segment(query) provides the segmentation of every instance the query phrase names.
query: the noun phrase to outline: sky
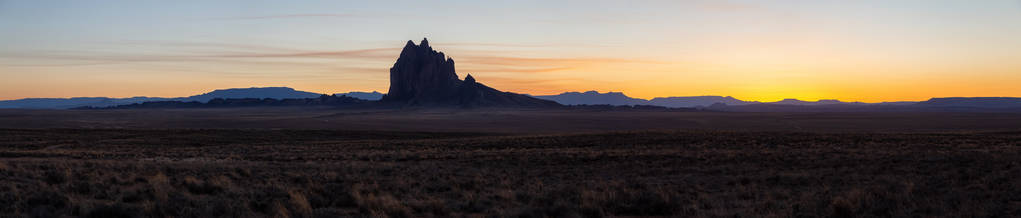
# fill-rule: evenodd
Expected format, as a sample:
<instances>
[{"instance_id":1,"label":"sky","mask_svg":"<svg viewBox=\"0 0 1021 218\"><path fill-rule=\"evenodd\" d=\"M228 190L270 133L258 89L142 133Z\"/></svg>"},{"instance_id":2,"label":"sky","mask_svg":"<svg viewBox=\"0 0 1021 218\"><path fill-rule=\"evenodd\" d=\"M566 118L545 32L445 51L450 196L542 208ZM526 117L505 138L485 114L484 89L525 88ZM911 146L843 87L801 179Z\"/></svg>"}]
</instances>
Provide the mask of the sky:
<instances>
[{"instance_id":1,"label":"sky","mask_svg":"<svg viewBox=\"0 0 1021 218\"><path fill-rule=\"evenodd\" d=\"M460 78L469 73L478 81L501 90L538 95L575 91L614 91L641 98L709 95L732 96L742 100L775 101L790 98L805 100L834 99L869 102L925 100L932 97L1021 96L1021 0L992 0L734 1L651 1L554 1L278 1L132 0L114 1L0 0L0 100L36 97L131 96L170 97L187 96L225 88L285 86L310 92L388 91L390 69L406 41L428 38L432 47L454 58Z\"/></svg>"}]
</instances>

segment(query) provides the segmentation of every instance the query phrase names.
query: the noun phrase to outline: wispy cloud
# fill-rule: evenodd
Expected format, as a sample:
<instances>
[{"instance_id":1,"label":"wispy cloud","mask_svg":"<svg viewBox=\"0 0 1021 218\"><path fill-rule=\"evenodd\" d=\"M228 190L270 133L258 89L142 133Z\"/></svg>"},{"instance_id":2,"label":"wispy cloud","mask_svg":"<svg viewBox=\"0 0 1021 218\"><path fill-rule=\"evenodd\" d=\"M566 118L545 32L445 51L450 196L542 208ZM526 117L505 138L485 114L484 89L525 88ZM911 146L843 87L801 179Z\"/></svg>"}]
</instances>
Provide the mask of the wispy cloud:
<instances>
[{"instance_id":1,"label":"wispy cloud","mask_svg":"<svg viewBox=\"0 0 1021 218\"><path fill-rule=\"evenodd\" d=\"M92 51L42 51L11 53L0 53L0 66L21 67L49 67L103 65L150 62L209 62L255 64L310 65L316 63L312 59L342 60L347 59L374 60L384 60L393 59L401 48L383 48L331 51L312 51L296 49L274 49L270 50L254 46L246 46L238 44L233 46L249 48L254 50L239 52L213 52L193 51L194 54L138 53L108 53ZM308 59L308 61L299 61L302 59ZM4 59L14 61L2 61Z\"/></svg>"},{"instance_id":2,"label":"wispy cloud","mask_svg":"<svg viewBox=\"0 0 1021 218\"><path fill-rule=\"evenodd\" d=\"M494 73L501 75L549 74L554 73L560 74L574 72L601 71L603 67L622 64L664 64L662 62L647 60L608 58L578 57L548 58L526 57L496 56L483 56L469 55L467 56L459 56L455 58L458 64L457 69L460 74L471 73Z\"/></svg>"},{"instance_id":3,"label":"wispy cloud","mask_svg":"<svg viewBox=\"0 0 1021 218\"><path fill-rule=\"evenodd\" d=\"M212 18L219 20L244 20L267 19L279 19L302 18L346 18L355 17L358 15L342 13L337 14L331 13L310 13L308 14L283 14L275 15L253 16L224 17Z\"/></svg>"},{"instance_id":4,"label":"wispy cloud","mask_svg":"<svg viewBox=\"0 0 1021 218\"><path fill-rule=\"evenodd\" d=\"M132 64L136 67L146 68L161 65L196 66L214 66L218 69L239 69L272 72L310 71L308 70L340 72L347 74L385 74L402 49L398 47L371 48L347 50L315 50L237 43L180 42L166 41L127 41L123 44L139 46L140 50L110 52L98 51L43 51L8 53L0 53L0 66L13 67L67 67ZM462 49L454 59L458 62L458 72L463 75L469 73L494 73L489 75L538 74L568 71L582 71L608 64L632 63L641 64L658 64L663 62L643 60L616 58L584 57L560 57L496 56L500 49L482 49L466 52ZM463 45L479 45L475 43L464 43ZM506 44L492 44L502 46Z\"/></svg>"},{"instance_id":5,"label":"wispy cloud","mask_svg":"<svg viewBox=\"0 0 1021 218\"><path fill-rule=\"evenodd\" d=\"M514 47L535 48L547 47L550 45L542 44L522 44L500 43L474 43L466 42L464 43L433 43L432 46L455 46L484 47Z\"/></svg>"},{"instance_id":6,"label":"wispy cloud","mask_svg":"<svg viewBox=\"0 0 1021 218\"><path fill-rule=\"evenodd\" d=\"M300 49L286 48L277 46L236 43L212 42L200 42L178 41L143 40L121 40L119 41L113 41L101 42L99 43L114 45L153 46L157 46L162 48L173 47L188 49L198 49L205 50L209 49L220 50L233 50L256 51L267 52L271 51L278 52L297 52L304 51Z\"/></svg>"},{"instance_id":7,"label":"wispy cloud","mask_svg":"<svg viewBox=\"0 0 1021 218\"><path fill-rule=\"evenodd\" d=\"M663 63L663 62L647 60L626 59L608 58L540 58L518 57L494 56L462 56L460 62L468 62L476 64L501 65L506 66L541 66L558 65L581 64L610 63Z\"/></svg>"},{"instance_id":8,"label":"wispy cloud","mask_svg":"<svg viewBox=\"0 0 1021 218\"><path fill-rule=\"evenodd\" d=\"M547 78L526 78L486 75L477 75L476 79L487 86L498 87L502 90L520 93L541 94L549 94L562 92L565 90L569 90L578 83L584 83L591 82L586 79L569 77Z\"/></svg>"},{"instance_id":9,"label":"wispy cloud","mask_svg":"<svg viewBox=\"0 0 1021 218\"><path fill-rule=\"evenodd\" d=\"M196 57L226 58L272 58L295 57L335 58L394 58L399 52L401 48L376 48L372 49L363 49L339 51L315 51L291 53L260 53L256 52L252 53L220 54L198 56Z\"/></svg>"},{"instance_id":10,"label":"wispy cloud","mask_svg":"<svg viewBox=\"0 0 1021 218\"><path fill-rule=\"evenodd\" d=\"M239 59L213 58L190 55L171 55L149 54L70 54L64 53L60 54L46 53L22 53L18 54L0 54L0 66L15 67L64 67L87 66L147 63L201 63L224 64L234 64L248 66L297 66L306 67L324 63L309 62L307 61L263 60L256 61ZM1 61L6 59L11 61Z\"/></svg>"},{"instance_id":11,"label":"wispy cloud","mask_svg":"<svg viewBox=\"0 0 1021 218\"><path fill-rule=\"evenodd\" d=\"M577 82L585 80L577 78L564 78L542 79L514 78L510 77L492 76L480 76L479 80L483 83L496 83L508 85L519 86L534 86L539 84L552 85Z\"/></svg>"},{"instance_id":12,"label":"wispy cloud","mask_svg":"<svg viewBox=\"0 0 1021 218\"><path fill-rule=\"evenodd\" d=\"M330 68L329 71L359 74L385 75L389 73L389 66L381 66L379 67L346 67ZM370 78L373 80L389 80L389 77L380 77L378 78Z\"/></svg>"},{"instance_id":13,"label":"wispy cloud","mask_svg":"<svg viewBox=\"0 0 1021 218\"><path fill-rule=\"evenodd\" d=\"M762 10L761 6L753 4L745 3L741 3L729 1L719 0L714 0L710 1L700 1L695 3L698 8L705 10L724 12L734 12L745 11Z\"/></svg>"},{"instance_id":14,"label":"wispy cloud","mask_svg":"<svg viewBox=\"0 0 1021 218\"><path fill-rule=\"evenodd\" d=\"M560 67L538 68L518 68L496 67L460 67L457 71L464 72L502 72L525 73L541 73L559 71L575 69L574 67Z\"/></svg>"},{"instance_id":15,"label":"wispy cloud","mask_svg":"<svg viewBox=\"0 0 1021 218\"><path fill-rule=\"evenodd\" d=\"M434 46L450 46L473 47L496 47L519 48L538 48L561 47L596 47L607 46L609 45L597 44L575 43L564 43L566 42L550 43L523 44L507 43L488 43L466 42L461 42L459 43L433 43Z\"/></svg>"}]
</instances>

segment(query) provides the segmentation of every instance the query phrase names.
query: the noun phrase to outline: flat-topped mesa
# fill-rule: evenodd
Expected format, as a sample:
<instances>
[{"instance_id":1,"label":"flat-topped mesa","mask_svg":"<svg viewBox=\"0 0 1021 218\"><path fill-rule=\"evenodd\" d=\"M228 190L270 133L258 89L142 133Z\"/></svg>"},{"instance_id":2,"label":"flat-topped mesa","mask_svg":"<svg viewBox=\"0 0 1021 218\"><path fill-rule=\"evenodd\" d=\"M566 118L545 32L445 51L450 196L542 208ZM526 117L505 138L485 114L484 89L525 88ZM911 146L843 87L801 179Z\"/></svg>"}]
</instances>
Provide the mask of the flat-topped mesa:
<instances>
[{"instance_id":1,"label":"flat-topped mesa","mask_svg":"<svg viewBox=\"0 0 1021 218\"><path fill-rule=\"evenodd\" d=\"M446 57L444 53L433 50L429 45L427 39L423 39L419 45L415 45L413 41L408 41L394 65L390 70L390 84L389 91L381 100L385 102L401 102L411 106L459 106L466 107L489 106L530 107L549 106L561 106L555 102L533 98L529 96L506 92L502 92L477 82L470 75L466 77L466 81L460 80L456 73L453 59Z\"/></svg>"}]
</instances>

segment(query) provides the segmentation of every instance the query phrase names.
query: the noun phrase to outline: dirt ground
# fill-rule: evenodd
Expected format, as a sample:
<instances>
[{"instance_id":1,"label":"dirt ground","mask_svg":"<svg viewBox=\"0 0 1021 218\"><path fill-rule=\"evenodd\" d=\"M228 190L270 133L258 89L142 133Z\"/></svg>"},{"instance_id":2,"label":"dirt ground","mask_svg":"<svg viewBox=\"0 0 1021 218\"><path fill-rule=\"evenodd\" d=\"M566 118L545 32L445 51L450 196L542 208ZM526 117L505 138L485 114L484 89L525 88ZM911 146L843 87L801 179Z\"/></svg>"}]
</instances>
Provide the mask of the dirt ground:
<instances>
[{"instance_id":1,"label":"dirt ground","mask_svg":"<svg viewBox=\"0 0 1021 218\"><path fill-rule=\"evenodd\" d=\"M570 134L546 134L438 133L314 130L156 130L8 129L0 131L0 213L17 216L162 217L453 217L471 216L524 217L681 216L690 217L751 216L770 217L816 216L837 217L884 216L989 217L1021 216L1021 137L1021 132L943 133L833 133L718 131L640 131Z\"/></svg>"},{"instance_id":2,"label":"dirt ground","mask_svg":"<svg viewBox=\"0 0 1021 218\"><path fill-rule=\"evenodd\" d=\"M353 111L324 108L137 110L0 110L0 217L593 217L736 217L1002 217L1021 215L1021 114L915 113L750 113L626 111L470 110Z\"/></svg>"},{"instance_id":3,"label":"dirt ground","mask_svg":"<svg viewBox=\"0 0 1021 218\"><path fill-rule=\"evenodd\" d=\"M369 110L340 109L325 107L271 107L263 108L177 109L83 110L20 110L0 109L0 128L72 128L185 129L316 129L351 130L454 132L549 133L569 133L637 130L706 130L832 132L891 132L1004 131L1021 130L1021 113L894 112L798 113L759 113L692 111L602 110L574 109L553 110L527 109L475 109L471 110L443 109Z\"/></svg>"}]
</instances>

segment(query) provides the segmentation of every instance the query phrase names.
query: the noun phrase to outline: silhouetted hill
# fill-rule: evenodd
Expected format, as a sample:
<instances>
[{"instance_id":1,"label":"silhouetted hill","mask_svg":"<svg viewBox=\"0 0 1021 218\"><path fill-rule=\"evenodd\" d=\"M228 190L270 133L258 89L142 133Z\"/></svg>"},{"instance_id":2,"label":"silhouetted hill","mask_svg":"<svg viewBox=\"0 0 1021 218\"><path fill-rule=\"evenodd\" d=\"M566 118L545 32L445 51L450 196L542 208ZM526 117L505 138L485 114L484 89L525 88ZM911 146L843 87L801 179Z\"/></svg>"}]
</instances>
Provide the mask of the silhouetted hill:
<instances>
[{"instance_id":1,"label":"silhouetted hill","mask_svg":"<svg viewBox=\"0 0 1021 218\"><path fill-rule=\"evenodd\" d=\"M936 107L950 107L973 108L1021 108L1021 98L1009 97L951 97L949 98L933 98L929 100L917 103L921 106Z\"/></svg>"},{"instance_id":2,"label":"silhouetted hill","mask_svg":"<svg viewBox=\"0 0 1021 218\"><path fill-rule=\"evenodd\" d=\"M347 96L329 95L320 95L319 97L311 98L293 99L295 98L284 99L262 98L264 99L252 98L232 98L228 99L220 98L215 98L204 103L196 101L152 101L106 107L79 107L74 109L128 109L151 108L205 108L228 107L257 107L280 106L337 106L354 105L360 103L368 102L368 101Z\"/></svg>"},{"instance_id":3,"label":"silhouetted hill","mask_svg":"<svg viewBox=\"0 0 1021 218\"><path fill-rule=\"evenodd\" d=\"M648 105L675 108L706 107L717 103L721 103L729 105L743 105L747 104L758 103L739 100L729 96L724 97L720 96L699 96L677 97L661 97L650 100L630 97L620 92L613 92L601 93L594 91L588 91L586 92L567 92L556 95L534 96L537 98L552 100L565 105Z\"/></svg>"},{"instance_id":4,"label":"silhouetted hill","mask_svg":"<svg viewBox=\"0 0 1021 218\"><path fill-rule=\"evenodd\" d=\"M102 107L150 101L160 101L169 100L169 98L157 98L143 97L121 98L94 97L76 97L72 98L28 98L24 99L0 101L0 108L42 109L63 109L87 106L91 106Z\"/></svg>"},{"instance_id":5,"label":"silhouetted hill","mask_svg":"<svg viewBox=\"0 0 1021 218\"><path fill-rule=\"evenodd\" d=\"M758 104L763 102L751 101L745 101L734 98L730 96L696 96L674 97L660 97L649 100L628 97L624 93L618 92L613 92L601 93L594 91L588 91L586 92L567 92L556 95L533 96L537 98L555 101L562 104L569 105L649 105L676 108L709 107L714 104L722 104L734 106L741 105ZM765 104L806 106L815 105L840 105L865 104L858 102L844 102L837 100L804 101L795 99L783 99L785 100L774 102L768 102Z\"/></svg>"},{"instance_id":6,"label":"silhouetted hill","mask_svg":"<svg viewBox=\"0 0 1021 218\"><path fill-rule=\"evenodd\" d=\"M556 101L566 105L594 105L599 106L646 105L673 108L702 108L706 110L741 112L885 112L902 112L907 111L932 112L1021 112L1021 98L1000 97L950 98L935 98L922 102L903 101L895 102L866 103L860 102L846 102L838 100L828 99L813 101L806 101L795 99L786 99L779 101L771 102L744 101L728 96L701 96L679 97L665 97L648 100L628 97L624 93L616 92L601 93L593 91L585 92L567 92L556 95L534 96L538 98Z\"/></svg>"},{"instance_id":7,"label":"silhouetted hill","mask_svg":"<svg viewBox=\"0 0 1021 218\"><path fill-rule=\"evenodd\" d=\"M751 104L756 102L751 102L739 100L729 96L724 97L722 96L692 96L688 97L661 97L650 100L650 104L653 105L669 107L706 107L714 104L739 105Z\"/></svg>"},{"instance_id":8,"label":"silhouetted hill","mask_svg":"<svg viewBox=\"0 0 1021 218\"><path fill-rule=\"evenodd\" d=\"M534 98L526 95L500 91L477 82L471 75L467 75L464 81L458 79L455 68L454 60L431 48L427 40L423 39L420 45L415 45L412 41L408 41L394 65L390 70L390 85L388 93L380 100L384 102L402 104L406 106L448 106L471 107L549 107L562 106L556 102Z\"/></svg>"},{"instance_id":9,"label":"silhouetted hill","mask_svg":"<svg viewBox=\"0 0 1021 218\"><path fill-rule=\"evenodd\" d=\"M184 98L171 99L177 101L191 101L206 102L215 98L232 99L254 98L289 99L296 99L315 98L321 95L316 93L302 91L298 91L292 88L286 87L255 87L251 88L241 88L223 89L215 90L211 92Z\"/></svg>"},{"instance_id":10,"label":"silhouetted hill","mask_svg":"<svg viewBox=\"0 0 1021 218\"><path fill-rule=\"evenodd\" d=\"M780 101L782 102L741 105L736 106L719 104L708 107L707 110L742 112L1021 112L1021 98L997 97L977 97L971 98L955 97L953 98L935 98L921 102L910 102L854 103L827 101L810 102L800 101Z\"/></svg>"},{"instance_id":11,"label":"silhouetted hill","mask_svg":"<svg viewBox=\"0 0 1021 218\"><path fill-rule=\"evenodd\" d=\"M85 107L105 107L155 101L171 101L190 102L194 101L204 103L215 98L234 99L251 98L262 99L266 98L279 99L296 99L315 98L320 96L320 94L302 91L298 91L292 88L284 87L254 87L250 88L242 88L220 89L207 93L185 97L168 98L154 97L142 97L120 98L98 97L51 98L30 98L14 100L0 101L0 108L48 109L61 109ZM359 95L369 99L374 93L379 96L383 95L377 92L363 94L354 92L344 94Z\"/></svg>"},{"instance_id":12,"label":"silhouetted hill","mask_svg":"<svg viewBox=\"0 0 1021 218\"><path fill-rule=\"evenodd\" d=\"M868 103L856 102L844 102L839 100L827 99L815 101L806 101L795 99L785 99L780 101L774 102L765 102L766 104L783 105L811 106L826 105L864 105Z\"/></svg>"},{"instance_id":13,"label":"silhouetted hill","mask_svg":"<svg viewBox=\"0 0 1021 218\"><path fill-rule=\"evenodd\" d=\"M555 95L550 95L532 96L536 98L554 101L566 105L613 105L617 106L622 105L649 105L649 100L628 97L621 92L614 92L600 93L596 91L588 91L586 92L566 92Z\"/></svg>"},{"instance_id":14,"label":"silhouetted hill","mask_svg":"<svg viewBox=\"0 0 1021 218\"><path fill-rule=\"evenodd\" d=\"M372 92L356 92L338 93L334 95L343 95L360 99L373 101L380 100L384 94L374 91Z\"/></svg>"},{"instance_id":15,"label":"silhouetted hill","mask_svg":"<svg viewBox=\"0 0 1021 218\"><path fill-rule=\"evenodd\" d=\"M925 108L919 108L908 105L890 105L868 104L811 104L812 102L804 104L791 104L787 104L765 103L761 103L741 105L732 105L716 104L705 108L705 110L739 112L880 112L887 111L891 112L898 111L917 111L928 110Z\"/></svg>"}]
</instances>

